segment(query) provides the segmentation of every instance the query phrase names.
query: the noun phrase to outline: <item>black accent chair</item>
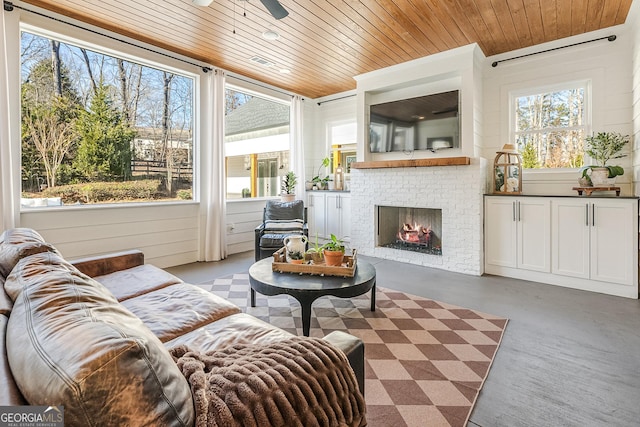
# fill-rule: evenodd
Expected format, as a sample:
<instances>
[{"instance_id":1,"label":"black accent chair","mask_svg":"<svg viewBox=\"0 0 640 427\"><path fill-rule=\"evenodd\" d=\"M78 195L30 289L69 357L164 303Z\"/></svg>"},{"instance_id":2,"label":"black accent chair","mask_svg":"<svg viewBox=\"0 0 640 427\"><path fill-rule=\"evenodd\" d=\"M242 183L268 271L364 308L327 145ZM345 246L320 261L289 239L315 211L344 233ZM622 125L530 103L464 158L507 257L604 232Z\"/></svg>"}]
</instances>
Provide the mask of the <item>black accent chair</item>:
<instances>
[{"instance_id":1,"label":"black accent chair","mask_svg":"<svg viewBox=\"0 0 640 427\"><path fill-rule=\"evenodd\" d=\"M308 230L306 213L306 209L302 200L297 200L290 202L282 202L274 200L268 200L263 212L263 219L262 224L255 228L255 260L257 261L270 256L275 252L284 246L283 240L288 236L293 235L305 235L308 239Z\"/></svg>"}]
</instances>

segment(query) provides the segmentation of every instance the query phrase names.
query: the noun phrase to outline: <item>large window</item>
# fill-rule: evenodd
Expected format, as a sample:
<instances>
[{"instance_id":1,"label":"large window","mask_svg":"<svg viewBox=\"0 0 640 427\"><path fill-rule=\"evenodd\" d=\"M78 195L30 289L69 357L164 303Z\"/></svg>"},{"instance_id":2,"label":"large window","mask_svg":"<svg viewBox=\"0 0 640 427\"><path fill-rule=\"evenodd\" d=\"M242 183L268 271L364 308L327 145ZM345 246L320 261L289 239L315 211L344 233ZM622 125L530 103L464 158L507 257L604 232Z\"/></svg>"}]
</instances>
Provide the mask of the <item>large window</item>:
<instances>
[{"instance_id":1,"label":"large window","mask_svg":"<svg viewBox=\"0 0 640 427\"><path fill-rule=\"evenodd\" d=\"M528 168L574 168L582 166L584 161L584 139L589 130L588 97L587 82L581 82L548 89L517 93L512 98L512 106L515 119L512 123L512 136L523 158L523 167Z\"/></svg>"},{"instance_id":2,"label":"large window","mask_svg":"<svg viewBox=\"0 0 640 427\"><path fill-rule=\"evenodd\" d=\"M193 134L194 78L165 69L153 67L26 31L21 33L22 207L58 205L186 200L192 199L193 167Z\"/></svg>"},{"instance_id":3,"label":"large window","mask_svg":"<svg viewBox=\"0 0 640 427\"><path fill-rule=\"evenodd\" d=\"M226 91L225 142L227 189L227 199L276 196L280 194L281 179L289 170L289 159L290 139L289 134L290 112L290 103L268 98L233 86L228 85Z\"/></svg>"}]
</instances>

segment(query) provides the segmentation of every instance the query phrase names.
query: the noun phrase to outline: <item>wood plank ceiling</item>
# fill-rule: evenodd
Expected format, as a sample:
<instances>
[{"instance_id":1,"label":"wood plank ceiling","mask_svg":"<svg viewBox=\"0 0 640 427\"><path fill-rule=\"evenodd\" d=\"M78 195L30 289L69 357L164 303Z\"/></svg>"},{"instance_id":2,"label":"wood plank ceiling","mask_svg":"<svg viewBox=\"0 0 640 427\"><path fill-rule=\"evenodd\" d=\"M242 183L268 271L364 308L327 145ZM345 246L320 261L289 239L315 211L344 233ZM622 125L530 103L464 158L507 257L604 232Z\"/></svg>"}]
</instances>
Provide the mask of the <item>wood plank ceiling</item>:
<instances>
[{"instance_id":1,"label":"wood plank ceiling","mask_svg":"<svg viewBox=\"0 0 640 427\"><path fill-rule=\"evenodd\" d=\"M316 98L356 88L353 76L472 43L476 41L486 56L497 54L624 23L633 0L284 0L280 1L290 14L282 20L274 20L258 0L216 0L208 7L196 6L189 0L25 0L29 3L100 27L284 89L307 97ZM266 29L280 33L280 39L273 41L265 40L261 35ZM268 68L249 59L257 55L274 65ZM280 73L281 68L290 70L289 74Z\"/></svg>"}]
</instances>

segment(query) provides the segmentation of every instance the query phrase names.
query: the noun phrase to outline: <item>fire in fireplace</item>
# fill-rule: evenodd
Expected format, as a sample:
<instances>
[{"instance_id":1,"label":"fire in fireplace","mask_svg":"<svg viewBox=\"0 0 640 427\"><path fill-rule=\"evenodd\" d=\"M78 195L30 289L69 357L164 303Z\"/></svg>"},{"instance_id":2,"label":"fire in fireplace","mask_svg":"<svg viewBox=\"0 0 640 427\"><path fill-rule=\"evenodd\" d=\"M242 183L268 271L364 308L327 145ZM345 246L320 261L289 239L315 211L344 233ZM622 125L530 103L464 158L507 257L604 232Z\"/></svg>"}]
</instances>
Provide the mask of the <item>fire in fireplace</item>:
<instances>
[{"instance_id":1,"label":"fire in fireplace","mask_svg":"<svg viewBox=\"0 0 640 427\"><path fill-rule=\"evenodd\" d=\"M441 209L377 206L377 246L424 253L434 255L442 255L442 213Z\"/></svg>"}]
</instances>

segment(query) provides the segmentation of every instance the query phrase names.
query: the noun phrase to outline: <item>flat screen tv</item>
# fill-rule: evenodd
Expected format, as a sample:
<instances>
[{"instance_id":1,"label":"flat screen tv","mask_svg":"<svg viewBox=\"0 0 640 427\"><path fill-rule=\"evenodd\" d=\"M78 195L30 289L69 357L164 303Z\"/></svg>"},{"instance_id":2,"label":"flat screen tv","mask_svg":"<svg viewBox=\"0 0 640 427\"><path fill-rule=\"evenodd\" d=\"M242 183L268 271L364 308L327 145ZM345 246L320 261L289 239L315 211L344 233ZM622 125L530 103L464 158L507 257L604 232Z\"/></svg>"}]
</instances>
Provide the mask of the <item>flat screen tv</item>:
<instances>
[{"instance_id":1,"label":"flat screen tv","mask_svg":"<svg viewBox=\"0 0 640 427\"><path fill-rule=\"evenodd\" d=\"M459 147L459 90L452 91L370 105L369 112L369 148L372 153L399 152L412 152L416 150L429 150L435 152L442 149Z\"/></svg>"}]
</instances>

